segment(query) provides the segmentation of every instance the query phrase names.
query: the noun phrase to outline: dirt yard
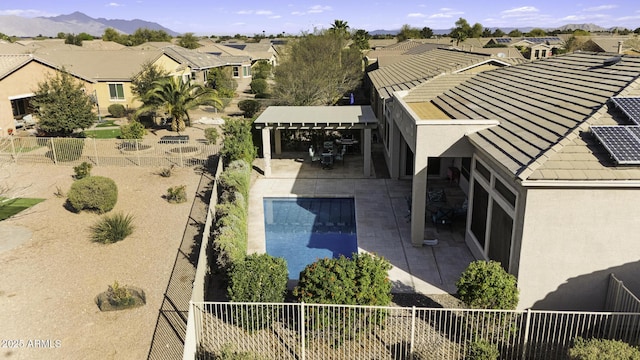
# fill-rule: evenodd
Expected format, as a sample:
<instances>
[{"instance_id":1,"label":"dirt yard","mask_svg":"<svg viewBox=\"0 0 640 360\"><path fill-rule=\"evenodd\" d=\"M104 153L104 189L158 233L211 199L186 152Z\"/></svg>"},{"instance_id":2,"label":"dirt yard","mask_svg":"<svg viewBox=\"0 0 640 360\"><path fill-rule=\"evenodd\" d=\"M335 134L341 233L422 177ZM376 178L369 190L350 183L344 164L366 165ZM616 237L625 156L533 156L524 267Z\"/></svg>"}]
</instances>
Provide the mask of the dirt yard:
<instances>
[{"instance_id":1,"label":"dirt yard","mask_svg":"<svg viewBox=\"0 0 640 360\"><path fill-rule=\"evenodd\" d=\"M114 212L122 211L134 215L135 232L123 241L108 245L93 243L89 240L89 229L101 216L91 213L72 213L64 208L65 199L54 195L59 189L66 192L72 183L73 168L66 166L25 164L0 168L9 178L0 177L0 181L25 189L23 197L45 198L45 201L0 224L23 227L31 231L31 238L15 248L0 252L0 357L4 359L142 359L147 357L159 310L185 226L200 176L193 168L176 168L173 176L165 178L155 174L160 168L112 167L94 167L91 174L110 177L118 184L119 196ZM122 311L100 312L94 298L116 280L122 285L130 285L142 288L146 292L147 304L141 307ZM168 187L183 184L187 186L188 202L181 204L170 204L162 198Z\"/></svg>"}]
</instances>

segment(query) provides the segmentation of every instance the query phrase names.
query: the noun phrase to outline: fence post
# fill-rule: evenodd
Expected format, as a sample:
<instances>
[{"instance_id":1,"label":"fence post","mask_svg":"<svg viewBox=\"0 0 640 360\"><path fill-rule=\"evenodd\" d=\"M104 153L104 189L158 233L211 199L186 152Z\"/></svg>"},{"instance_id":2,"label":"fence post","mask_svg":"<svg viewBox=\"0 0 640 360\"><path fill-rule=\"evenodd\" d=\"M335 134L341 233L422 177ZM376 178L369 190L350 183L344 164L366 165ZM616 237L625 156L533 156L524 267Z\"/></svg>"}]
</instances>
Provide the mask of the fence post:
<instances>
[{"instance_id":1,"label":"fence post","mask_svg":"<svg viewBox=\"0 0 640 360\"><path fill-rule=\"evenodd\" d=\"M523 344L522 349L521 358L524 359L527 352L529 333L530 327L531 313L531 309L527 309L526 312L525 324L525 328L523 340Z\"/></svg>"},{"instance_id":2,"label":"fence post","mask_svg":"<svg viewBox=\"0 0 640 360\"><path fill-rule=\"evenodd\" d=\"M54 164L58 165L57 158L56 151L55 151L54 138L50 138L52 152Z\"/></svg>"},{"instance_id":3,"label":"fence post","mask_svg":"<svg viewBox=\"0 0 640 360\"><path fill-rule=\"evenodd\" d=\"M304 302L300 302L300 317L301 347L301 360L305 360L306 358L306 348L305 350L306 337L305 332L306 334L305 319L305 306Z\"/></svg>"},{"instance_id":4,"label":"fence post","mask_svg":"<svg viewBox=\"0 0 640 360\"><path fill-rule=\"evenodd\" d=\"M182 145L181 147L179 143L178 145L180 156L180 161L181 167L185 167L184 166L182 151Z\"/></svg>"},{"instance_id":5,"label":"fence post","mask_svg":"<svg viewBox=\"0 0 640 360\"><path fill-rule=\"evenodd\" d=\"M95 162L98 167L99 165L98 154L97 149L96 140L97 139L93 138L94 151L95 157Z\"/></svg>"},{"instance_id":6,"label":"fence post","mask_svg":"<svg viewBox=\"0 0 640 360\"><path fill-rule=\"evenodd\" d=\"M9 136L10 141L12 150L12 157L15 163L16 162L17 164L17 155L15 149L15 145L13 140L13 136Z\"/></svg>"},{"instance_id":7,"label":"fence post","mask_svg":"<svg viewBox=\"0 0 640 360\"><path fill-rule=\"evenodd\" d=\"M413 358L414 351L415 331L416 311L416 307L412 305L411 311L412 309L411 323L410 344L410 358Z\"/></svg>"},{"instance_id":8,"label":"fence post","mask_svg":"<svg viewBox=\"0 0 640 360\"><path fill-rule=\"evenodd\" d=\"M140 160L139 147L139 139L135 139L136 146L136 150L137 160L138 166L141 166Z\"/></svg>"}]
</instances>

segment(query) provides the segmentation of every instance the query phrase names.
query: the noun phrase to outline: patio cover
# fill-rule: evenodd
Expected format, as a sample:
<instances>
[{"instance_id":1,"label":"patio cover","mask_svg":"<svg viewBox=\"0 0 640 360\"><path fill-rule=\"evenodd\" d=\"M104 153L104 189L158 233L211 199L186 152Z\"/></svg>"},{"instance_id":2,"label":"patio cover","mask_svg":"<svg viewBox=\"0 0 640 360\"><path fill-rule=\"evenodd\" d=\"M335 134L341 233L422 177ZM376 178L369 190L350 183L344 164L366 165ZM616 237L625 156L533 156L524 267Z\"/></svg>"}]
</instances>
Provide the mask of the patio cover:
<instances>
[{"instance_id":1,"label":"patio cover","mask_svg":"<svg viewBox=\"0 0 640 360\"><path fill-rule=\"evenodd\" d=\"M263 148L263 154L265 162L265 176L269 177L271 173L271 138L270 134L271 130L275 130L275 145L276 153L280 153L280 130L286 129L297 130L311 129L324 130L356 129L363 130L362 138L364 161L364 177L371 177L371 130L377 128L378 122L376 117L370 106L269 106L254 122L255 127L262 130Z\"/></svg>"}]
</instances>

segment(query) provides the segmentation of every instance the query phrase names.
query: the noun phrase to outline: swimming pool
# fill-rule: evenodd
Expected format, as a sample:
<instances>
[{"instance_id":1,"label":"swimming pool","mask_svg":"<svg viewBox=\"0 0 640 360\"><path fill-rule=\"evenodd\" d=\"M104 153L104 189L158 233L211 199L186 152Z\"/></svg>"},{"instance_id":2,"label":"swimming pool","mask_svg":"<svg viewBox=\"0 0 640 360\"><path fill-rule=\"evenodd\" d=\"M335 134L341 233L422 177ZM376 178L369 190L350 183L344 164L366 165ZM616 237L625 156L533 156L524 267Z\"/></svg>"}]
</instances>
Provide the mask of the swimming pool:
<instances>
[{"instance_id":1,"label":"swimming pool","mask_svg":"<svg viewBox=\"0 0 640 360\"><path fill-rule=\"evenodd\" d=\"M336 258L342 255L350 257L352 253L357 252L357 243L354 198L264 198L264 211L266 250L268 254L277 257L283 257L287 262L290 280L299 280L299 273L308 265L321 258L330 257Z\"/></svg>"}]
</instances>

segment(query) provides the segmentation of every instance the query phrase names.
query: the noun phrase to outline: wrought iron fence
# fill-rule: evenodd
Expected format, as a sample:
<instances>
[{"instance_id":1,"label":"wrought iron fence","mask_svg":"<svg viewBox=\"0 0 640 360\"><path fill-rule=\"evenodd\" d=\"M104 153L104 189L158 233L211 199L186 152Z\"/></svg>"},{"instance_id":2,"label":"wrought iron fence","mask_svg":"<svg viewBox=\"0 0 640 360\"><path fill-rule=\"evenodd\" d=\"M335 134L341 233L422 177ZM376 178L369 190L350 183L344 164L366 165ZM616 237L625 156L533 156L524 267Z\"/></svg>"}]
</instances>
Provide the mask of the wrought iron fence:
<instances>
[{"instance_id":1,"label":"wrought iron fence","mask_svg":"<svg viewBox=\"0 0 640 360\"><path fill-rule=\"evenodd\" d=\"M609 311L618 312L634 312L632 313L640 312L640 299L633 294L614 274L610 274L608 290L606 301L605 309Z\"/></svg>"},{"instance_id":2,"label":"wrought iron fence","mask_svg":"<svg viewBox=\"0 0 640 360\"><path fill-rule=\"evenodd\" d=\"M482 310L352 306L336 305L253 303L217 303L193 302L191 311L194 319L188 326L195 326L196 346L185 350L185 358L212 359L223 351L249 352L266 359L465 359L473 341L486 340L500 351L501 359L564 359L575 337L618 339L636 346L640 341L640 313L628 313Z\"/></svg>"},{"instance_id":3,"label":"wrought iron fence","mask_svg":"<svg viewBox=\"0 0 640 360\"><path fill-rule=\"evenodd\" d=\"M219 153L220 146L194 141L160 141L147 139L139 140L76 138L17 137L9 136L0 139L0 161L12 161L18 163L48 163L72 165L88 162L96 166L184 166L203 165L209 157Z\"/></svg>"}]
</instances>

